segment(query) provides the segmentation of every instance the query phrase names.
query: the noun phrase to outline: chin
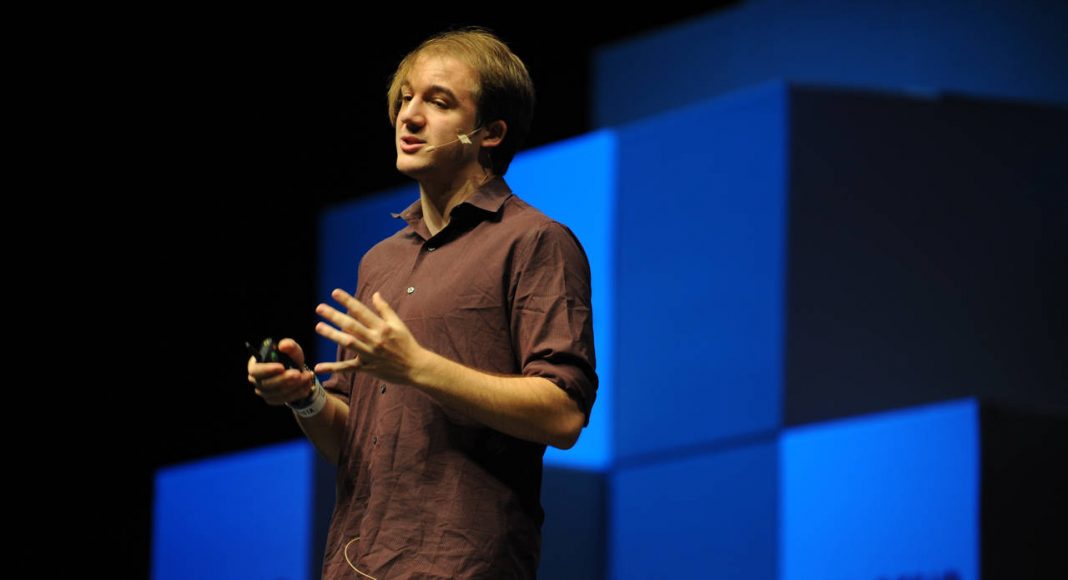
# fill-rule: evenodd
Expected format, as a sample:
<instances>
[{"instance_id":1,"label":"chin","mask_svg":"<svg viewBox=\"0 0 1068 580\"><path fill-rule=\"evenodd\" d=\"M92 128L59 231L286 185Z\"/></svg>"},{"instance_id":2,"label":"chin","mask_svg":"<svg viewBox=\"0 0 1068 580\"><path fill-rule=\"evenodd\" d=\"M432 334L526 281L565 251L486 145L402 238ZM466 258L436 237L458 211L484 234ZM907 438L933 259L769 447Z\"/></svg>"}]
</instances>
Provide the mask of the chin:
<instances>
[{"instance_id":1,"label":"chin","mask_svg":"<svg viewBox=\"0 0 1068 580\"><path fill-rule=\"evenodd\" d=\"M409 163L398 161L396 164L396 169L401 173L409 176L413 174L418 173L418 168Z\"/></svg>"},{"instance_id":2,"label":"chin","mask_svg":"<svg viewBox=\"0 0 1068 580\"><path fill-rule=\"evenodd\" d=\"M402 156L398 156L395 165L398 171L402 173L407 174L412 171L416 170L415 163L413 163L413 160Z\"/></svg>"}]
</instances>

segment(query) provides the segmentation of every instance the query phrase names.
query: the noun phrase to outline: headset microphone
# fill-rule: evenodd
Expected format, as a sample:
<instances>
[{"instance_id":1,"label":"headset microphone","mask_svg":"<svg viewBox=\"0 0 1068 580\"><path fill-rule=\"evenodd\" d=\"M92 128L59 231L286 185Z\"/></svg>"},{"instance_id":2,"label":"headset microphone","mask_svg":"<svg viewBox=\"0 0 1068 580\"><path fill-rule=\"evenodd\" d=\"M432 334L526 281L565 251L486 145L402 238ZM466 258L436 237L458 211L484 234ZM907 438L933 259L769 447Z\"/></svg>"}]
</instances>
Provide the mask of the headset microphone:
<instances>
[{"instance_id":1,"label":"headset microphone","mask_svg":"<svg viewBox=\"0 0 1068 580\"><path fill-rule=\"evenodd\" d=\"M424 152L430 152L436 149L444 147L452 144L458 142L468 145L472 144L470 137L480 131L483 127L479 127L468 133L460 133L458 130L458 138L454 140L441 145L430 145L423 149Z\"/></svg>"}]
</instances>

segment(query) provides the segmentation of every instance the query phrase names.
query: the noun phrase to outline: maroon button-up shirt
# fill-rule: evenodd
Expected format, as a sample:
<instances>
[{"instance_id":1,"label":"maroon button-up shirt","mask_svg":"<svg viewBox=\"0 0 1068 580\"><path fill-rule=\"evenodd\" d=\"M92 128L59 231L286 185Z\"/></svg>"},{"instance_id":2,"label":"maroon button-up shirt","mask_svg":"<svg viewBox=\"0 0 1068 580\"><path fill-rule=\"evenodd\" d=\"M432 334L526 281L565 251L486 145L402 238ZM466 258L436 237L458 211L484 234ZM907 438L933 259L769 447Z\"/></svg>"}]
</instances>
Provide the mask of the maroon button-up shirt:
<instances>
[{"instance_id":1,"label":"maroon button-up shirt","mask_svg":"<svg viewBox=\"0 0 1068 580\"><path fill-rule=\"evenodd\" d=\"M349 400L350 412L338 464L337 499L324 559L324 578L358 578L345 556L361 571L383 580L394 578L533 578L537 569L543 513L540 503L543 445L520 440L491 429L447 409L413 386L386 384L364 373L332 378L324 386ZM400 215L409 225L370 250L360 263L356 297L374 310L370 298L377 290L405 322L421 346L472 368L491 373L545 377L567 392L589 416L597 386L593 338L589 265L583 249L570 230L519 199L499 177L485 185L452 211L449 225L433 237L427 229L418 200Z\"/></svg>"}]
</instances>

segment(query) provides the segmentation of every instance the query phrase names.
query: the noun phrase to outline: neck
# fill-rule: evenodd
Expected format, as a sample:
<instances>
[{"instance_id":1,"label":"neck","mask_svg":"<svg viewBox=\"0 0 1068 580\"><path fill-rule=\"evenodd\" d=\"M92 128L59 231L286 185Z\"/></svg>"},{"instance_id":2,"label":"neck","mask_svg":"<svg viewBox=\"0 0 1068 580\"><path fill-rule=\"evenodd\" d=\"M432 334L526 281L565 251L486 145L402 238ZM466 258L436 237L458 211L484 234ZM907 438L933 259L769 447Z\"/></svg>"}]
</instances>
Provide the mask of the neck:
<instances>
[{"instance_id":1,"label":"neck","mask_svg":"<svg viewBox=\"0 0 1068 580\"><path fill-rule=\"evenodd\" d=\"M431 235L435 235L447 226L453 209L468 199L483 185L494 177L490 172L476 176L459 176L454 180L446 182L420 182L420 198L424 221Z\"/></svg>"}]
</instances>

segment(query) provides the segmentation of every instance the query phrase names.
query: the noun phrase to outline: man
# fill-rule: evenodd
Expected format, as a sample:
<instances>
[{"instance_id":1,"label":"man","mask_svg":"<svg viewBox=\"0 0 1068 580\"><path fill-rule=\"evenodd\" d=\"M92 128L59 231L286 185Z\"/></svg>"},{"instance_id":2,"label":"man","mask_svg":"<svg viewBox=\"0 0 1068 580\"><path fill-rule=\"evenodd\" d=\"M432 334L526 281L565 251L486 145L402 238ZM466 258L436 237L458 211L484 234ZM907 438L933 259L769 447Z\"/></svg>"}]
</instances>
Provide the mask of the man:
<instances>
[{"instance_id":1,"label":"man","mask_svg":"<svg viewBox=\"0 0 1068 580\"><path fill-rule=\"evenodd\" d=\"M356 294L334 290L339 309L320 303L318 333L339 344L338 362L316 364L315 373L335 373L321 388L310 373L249 361L249 379L268 403L292 406L304 431L328 460L338 465L337 498L324 559L324 578L534 578L540 551L542 457L546 445L571 448L588 419L596 391L589 267L581 246L570 231L513 195L502 177L527 132L532 114L533 87L524 64L498 39L482 29L465 29L429 39L400 62L388 94L390 121L396 127L397 169L420 183L420 198L399 215L408 225L373 248L361 260ZM305 360L298 344L286 338L278 347L300 365Z\"/></svg>"}]
</instances>

